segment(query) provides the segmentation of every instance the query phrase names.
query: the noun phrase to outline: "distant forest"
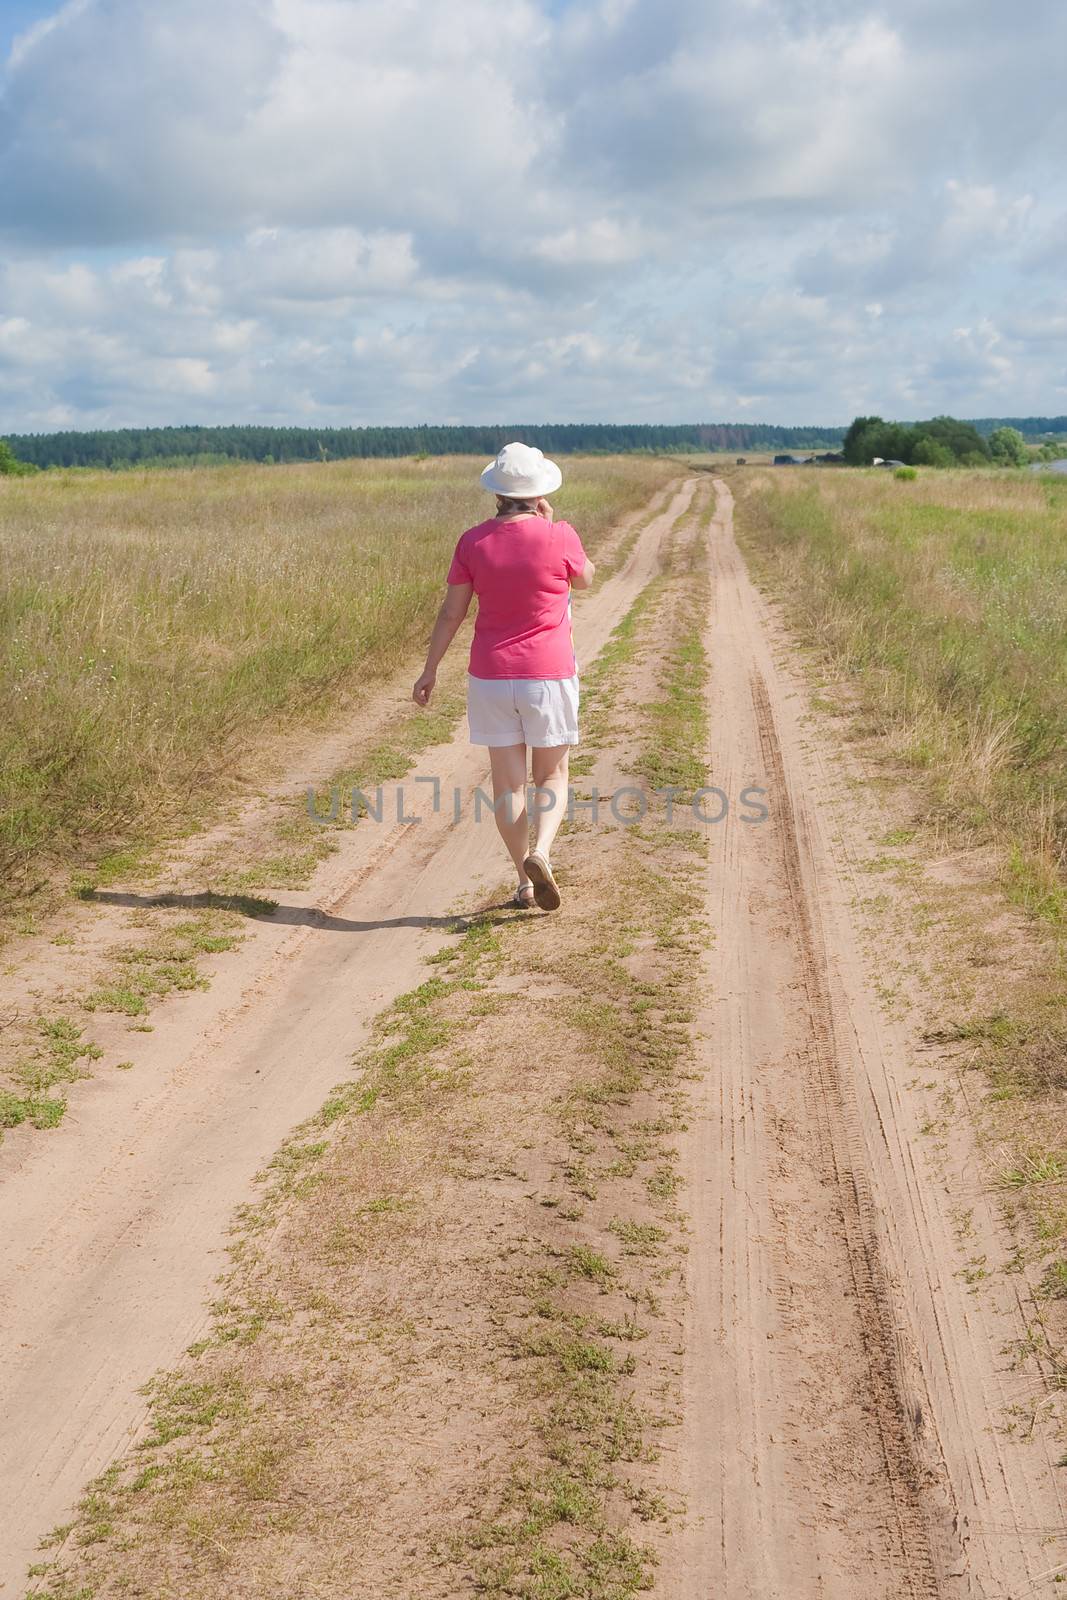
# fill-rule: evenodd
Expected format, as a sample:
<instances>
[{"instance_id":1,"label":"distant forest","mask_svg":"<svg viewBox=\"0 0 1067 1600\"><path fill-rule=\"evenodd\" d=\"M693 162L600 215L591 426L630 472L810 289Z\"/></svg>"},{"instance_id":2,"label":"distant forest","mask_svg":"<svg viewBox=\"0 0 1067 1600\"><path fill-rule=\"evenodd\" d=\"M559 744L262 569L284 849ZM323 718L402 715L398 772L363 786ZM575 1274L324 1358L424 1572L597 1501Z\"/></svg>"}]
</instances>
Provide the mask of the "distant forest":
<instances>
[{"instance_id":1,"label":"distant forest","mask_svg":"<svg viewBox=\"0 0 1067 1600\"><path fill-rule=\"evenodd\" d=\"M159 428L79 431L6 436L18 459L40 467L73 466L118 468L188 461L203 464L233 460L283 462L349 458L468 454L492 457L508 441L518 437L550 454L654 452L705 450L767 450L775 447L809 449L840 444L844 428L789 428L763 424L651 425L572 424L510 425L331 428L184 425Z\"/></svg>"},{"instance_id":2,"label":"distant forest","mask_svg":"<svg viewBox=\"0 0 1067 1600\"><path fill-rule=\"evenodd\" d=\"M1051 417L1036 416L1023 418L1013 417L969 419L980 434L987 435L1002 427L1013 427L1028 438L1036 439L1045 434L1060 436L1067 434L1067 416Z\"/></svg>"},{"instance_id":3,"label":"distant forest","mask_svg":"<svg viewBox=\"0 0 1067 1600\"><path fill-rule=\"evenodd\" d=\"M468 454L491 457L509 440L517 437L552 454L649 452L806 450L841 447L847 433L844 427L784 427L770 424L730 423L723 424L635 425L593 424L320 428L245 425L204 427L198 425L6 435L17 460L38 467L102 467L119 469L143 466L220 463L236 460L268 463L349 458ZM1046 433L1067 433L1067 417L981 418L972 425L984 437L1002 427L1014 427L1030 439Z\"/></svg>"}]
</instances>

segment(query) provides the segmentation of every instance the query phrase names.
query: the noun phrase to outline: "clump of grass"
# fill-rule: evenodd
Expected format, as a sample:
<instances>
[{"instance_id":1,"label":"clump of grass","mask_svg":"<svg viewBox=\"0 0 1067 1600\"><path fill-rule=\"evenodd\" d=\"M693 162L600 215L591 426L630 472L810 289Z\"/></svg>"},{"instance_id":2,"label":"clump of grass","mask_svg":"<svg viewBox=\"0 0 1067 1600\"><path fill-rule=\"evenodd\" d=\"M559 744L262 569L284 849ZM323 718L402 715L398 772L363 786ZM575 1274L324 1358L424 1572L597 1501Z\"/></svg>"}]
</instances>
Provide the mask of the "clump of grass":
<instances>
[{"instance_id":1,"label":"clump of grass","mask_svg":"<svg viewBox=\"0 0 1067 1600\"><path fill-rule=\"evenodd\" d=\"M668 1236L667 1230L655 1224L638 1222L631 1220L614 1219L610 1225L610 1229L623 1243L624 1253L642 1256L654 1255L658 1253L659 1246Z\"/></svg>"},{"instance_id":2,"label":"clump of grass","mask_svg":"<svg viewBox=\"0 0 1067 1600\"><path fill-rule=\"evenodd\" d=\"M603 1254L584 1245L572 1247L567 1256L568 1264L577 1275L588 1280L602 1284L610 1283L615 1275L615 1269L611 1263Z\"/></svg>"},{"instance_id":3,"label":"clump of grass","mask_svg":"<svg viewBox=\"0 0 1067 1600\"><path fill-rule=\"evenodd\" d=\"M1067 1086L1067 988L1060 958L1055 955L1026 980L1014 982L1003 1009L970 1016L927 1035L931 1042L965 1042L974 1046L971 1063L986 1072L1000 1098L1007 1098L1007 1090L1027 1098L1060 1097Z\"/></svg>"},{"instance_id":4,"label":"clump of grass","mask_svg":"<svg viewBox=\"0 0 1067 1600\"><path fill-rule=\"evenodd\" d=\"M1045 1297L1058 1300L1067 1298L1067 1261L1058 1258L1046 1267L1041 1281L1040 1290Z\"/></svg>"},{"instance_id":5,"label":"clump of grass","mask_svg":"<svg viewBox=\"0 0 1067 1600\"><path fill-rule=\"evenodd\" d=\"M1004 1187L1011 1189L1023 1189L1034 1185L1063 1182L1066 1170L1063 1156L1058 1153L1039 1150L1031 1150L1024 1153L1012 1164L1004 1168L1000 1174L1000 1180Z\"/></svg>"},{"instance_id":6,"label":"clump of grass","mask_svg":"<svg viewBox=\"0 0 1067 1600\"><path fill-rule=\"evenodd\" d=\"M81 1063L101 1058L103 1052L99 1046L83 1037L83 1029L66 1016L51 1019L43 1018L37 1022L37 1042L31 1050L15 1062L11 1075L15 1090L0 1090L0 1128L11 1128L26 1122L39 1129L53 1128L61 1120L66 1108L65 1098L53 1090L87 1075Z\"/></svg>"},{"instance_id":7,"label":"clump of grass","mask_svg":"<svg viewBox=\"0 0 1067 1600\"><path fill-rule=\"evenodd\" d=\"M237 914L206 911L194 918L177 922L157 934L145 944L121 948L112 952L112 959L116 965L113 974L84 997L83 1004L88 1011L110 1011L132 1016L143 1016L149 1009L150 1001L172 993L207 987L207 980L197 965L199 955L223 952L233 948L241 936L231 925Z\"/></svg>"}]
</instances>

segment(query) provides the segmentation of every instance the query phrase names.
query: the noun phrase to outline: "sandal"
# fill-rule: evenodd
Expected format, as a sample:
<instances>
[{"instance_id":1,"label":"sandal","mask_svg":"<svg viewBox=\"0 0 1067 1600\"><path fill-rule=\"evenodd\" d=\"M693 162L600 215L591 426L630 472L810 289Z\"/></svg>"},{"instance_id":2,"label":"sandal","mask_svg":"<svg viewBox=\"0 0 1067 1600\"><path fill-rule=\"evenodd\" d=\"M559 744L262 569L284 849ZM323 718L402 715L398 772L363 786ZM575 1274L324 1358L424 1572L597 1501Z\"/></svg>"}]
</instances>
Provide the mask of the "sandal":
<instances>
[{"instance_id":1,"label":"sandal","mask_svg":"<svg viewBox=\"0 0 1067 1600\"><path fill-rule=\"evenodd\" d=\"M557 910L562 900L548 860L540 851L534 850L524 860L523 869L532 882L534 899L539 908L546 911Z\"/></svg>"},{"instance_id":2,"label":"sandal","mask_svg":"<svg viewBox=\"0 0 1067 1600\"><path fill-rule=\"evenodd\" d=\"M525 909L532 909L535 903L534 898L535 892L533 882L518 886L513 897L513 905Z\"/></svg>"}]
</instances>

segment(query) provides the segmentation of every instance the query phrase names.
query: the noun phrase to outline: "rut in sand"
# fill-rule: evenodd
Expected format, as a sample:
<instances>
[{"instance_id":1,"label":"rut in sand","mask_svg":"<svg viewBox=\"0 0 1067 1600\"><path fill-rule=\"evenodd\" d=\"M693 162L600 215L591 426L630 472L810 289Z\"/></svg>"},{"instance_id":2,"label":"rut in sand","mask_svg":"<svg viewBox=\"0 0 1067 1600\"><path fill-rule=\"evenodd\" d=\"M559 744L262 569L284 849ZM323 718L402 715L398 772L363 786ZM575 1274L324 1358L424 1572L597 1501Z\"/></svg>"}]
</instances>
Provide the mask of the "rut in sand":
<instances>
[{"instance_id":1,"label":"rut in sand","mask_svg":"<svg viewBox=\"0 0 1067 1600\"><path fill-rule=\"evenodd\" d=\"M769 826L727 830L709 871L714 942L707 961L706 1072L687 1152L694 1223L685 1365L683 1462L691 1514L681 1544L680 1596L781 1597L1013 1596L1050 1591L1065 1524L1050 1438L1009 1439L1006 1425L1015 1395L1003 1351L1009 1331L1026 1331L1019 1307L996 1307L968 1293L942 1180L923 1155L912 1043L882 1012L855 920L857 862L870 846L861 813L868 804L824 730L807 714L807 693L788 637L749 579L733 534L731 495L722 482L711 548L713 594L710 630L712 779L726 791L757 780L768 788ZM979 1196L993 1229L993 1201Z\"/></svg>"}]
</instances>

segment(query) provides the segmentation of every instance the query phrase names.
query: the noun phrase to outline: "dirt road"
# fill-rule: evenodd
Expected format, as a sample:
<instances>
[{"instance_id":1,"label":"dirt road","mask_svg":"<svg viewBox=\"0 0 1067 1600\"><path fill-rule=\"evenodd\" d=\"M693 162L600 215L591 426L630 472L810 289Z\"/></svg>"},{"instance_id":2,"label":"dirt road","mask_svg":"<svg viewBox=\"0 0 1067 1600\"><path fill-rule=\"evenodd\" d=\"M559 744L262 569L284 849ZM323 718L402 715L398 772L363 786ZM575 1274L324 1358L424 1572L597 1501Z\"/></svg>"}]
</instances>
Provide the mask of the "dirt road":
<instances>
[{"instance_id":1,"label":"dirt road","mask_svg":"<svg viewBox=\"0 0 1067 1600\"><path fill-rule=\"evenodd\" d=\"M1009 1430L1019 1390L1003 1350L1027 1325L1009 1280L972 1294L952 1219L953 1184L965 1170L976 1247L1004 1255L997 1214L971 1149L960 1147L950 1181L925 1156L911 1042L877 1002L877 973L862 953L855 909L859 868L878 820L851 790L831 737L814 722L791 642L750 581L734 540L730 491L716 481L717 512L706 541L713 596L708 628L712 780L729 796L754 783L767 790L768 821L712 829L706 905L713 935L695 993L702 1068L682 1149L689 1228L681 1377L682 1426L663 1450L662 1484L684 1496L685 1510L660 1538L658 1591L672 1600L889 1600L904 1596L1013 1600L1053 1592L1065 1527L1050 1429ZM234 1206L251 1197L253 1175L344 1075L377 1010L425 976L425 957L443 942L463 884L489 893L502 876L470 804L484 761L459 738L423 755L418 768L464 796L460 817L432 809L430 789L406 786L413 823L360 824L319 871L312 894L291 896L218 966L211 990L184 998L166 1030L147 1037L136 1071L80 1085L55 1136L9 1142L0 1189L0 1350L1 1595L15 1597L40 1535L66 1516L83 1485L135 1436L145 1413L137 1388L200 1334ZM659 569L658 554L695 501L690 478L641 532L624 568L578 609L579 656L587 666Z\"/></svg>"},{"instance_id":2,"label":"dirt road","mask_svg":"<svg viewBox=\"0 0 1067 1600\"><path fill-rule=\"evenodd\" d=\"M1026 1332L1017 1293L1006 1285L978 1297L969 1290L950 1216L953 1193L924 1151L914 1052L876 1000L877 971L864 961L855 913L861 861L872 853L862 798L844 786L849 775L815 720L787 637L751 583L734 539L730 491L718 482L718 515L710 550L714 588L708 645L712 666L712 775L727 794L761 774L771 812L768 826L726 829L710 874L715 940L707 970L708 1073L688 1157L693 1223L683 1454L691 1513L684 1542L684 1600L733 1597L1022 1596L1050 1592L1064 1554L1064 1508L1048 1433L1022 1439L1012 1420L1021 1391L1005 1347ZM967 1172L972 1222L992 1261L1006 1254L993 1200L970 1153Z\"/></svg>"},{"instance_id":3,"label":"dirt road","mask_svg":"<svg viewBox=\"0 0 1067 1600\"><path fill-rule=\"evenodd\" d=\"M0 1380L0 1595L15 1596L40 1537L64 1518L88 1477L100 1471L141 1425L145 1408L136 1391L158 1367L172 1361L201 1331L234 1207L252 1197L252 1179L291 1128L318 1107L366 1037L368 1022L392 997L417 983L427 955L443 940L462 885L490 891L503 875L495 853L487 861L483 827L474 824L472 795L486 779L484 756L461 740L424 753L418 771L439 777L446 800L435 815L430 786L406 785L406 815L421 816L417 824L366 823L343 837L342 847L317 877L314 896L288 895L274 918L251 925L250 936L222 967L208 992L188 996L170 1030L145 1038L135 1072L85 1084L56 1138L7 1141L0 1184L0 1348L5 1353ZM577 609L576 635L581 660L590 661L655 569L659 543L693 498L691 480L680 486L665 511L646 525L622 570ZM305 782L331 770L325 758L308 764ZM449 798L457 787L463 798L458 825Z\"/></svg>"}]
</instances>

